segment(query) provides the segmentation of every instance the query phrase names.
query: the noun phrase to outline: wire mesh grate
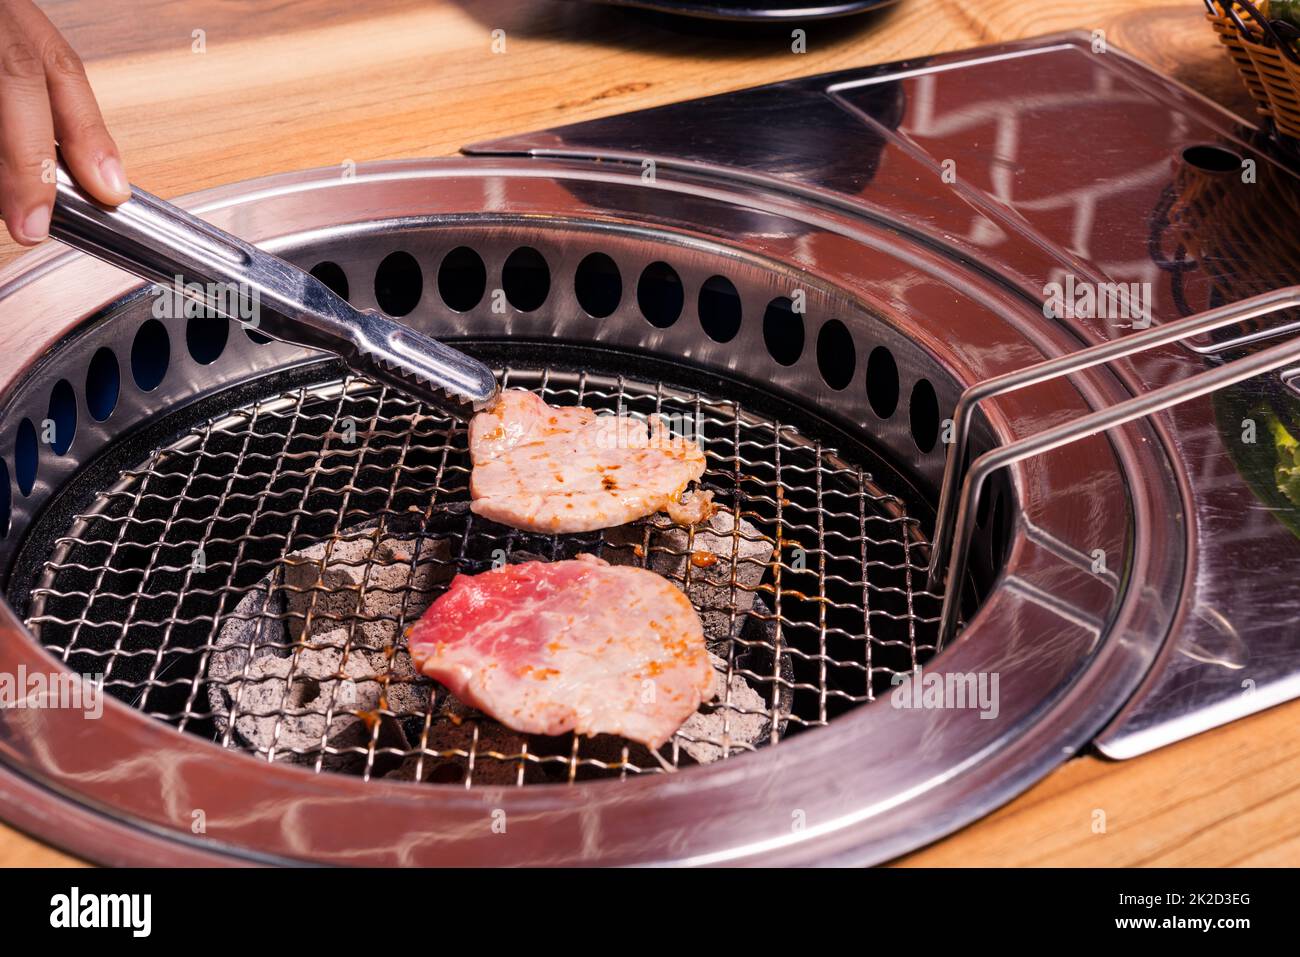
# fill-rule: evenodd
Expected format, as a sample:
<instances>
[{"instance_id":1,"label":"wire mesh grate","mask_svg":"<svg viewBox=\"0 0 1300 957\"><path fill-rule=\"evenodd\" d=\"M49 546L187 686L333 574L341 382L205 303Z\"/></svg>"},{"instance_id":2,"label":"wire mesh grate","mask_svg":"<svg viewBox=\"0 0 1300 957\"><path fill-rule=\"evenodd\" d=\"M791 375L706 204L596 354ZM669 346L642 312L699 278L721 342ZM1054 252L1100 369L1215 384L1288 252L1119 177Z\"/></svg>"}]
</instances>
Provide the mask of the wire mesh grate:
<instances>
[{"instance_id":1,"label":"wire mesh grate","mask_svg":"<svg viewBox=\"0 0 1300 957\"><path fill-rule=\"evenodd\" d=\"M653 773L731 758L819 725L873 698L933 653L941 597L924 590L925 543L903 501L877 485L865 461L854 463L788 424L758 415L733 401L656 383L543 369L512 369L501 374L504 386L533 389L553 404L582 404L603 412L657 415L700 440L709 466L702 480L719 509L710 523L687 529L659 515L606 532L545 536L510 529L475 516L468 508L469 461L464 423L429 412L397 392L351 376L276 393L210 420L151 452L72 520L31 592L27 624L50 651L79 673L103 675L105 690L148 715L231 748L324 771L444 783L507 785ZM478 573L504 561L570 558L581 552L652 568L682 586L701 615L717 675L717 694L658 753L619 738L521 735L467 708L412 667L402 634L459 573Z\"/></svg>"}]
</instances>

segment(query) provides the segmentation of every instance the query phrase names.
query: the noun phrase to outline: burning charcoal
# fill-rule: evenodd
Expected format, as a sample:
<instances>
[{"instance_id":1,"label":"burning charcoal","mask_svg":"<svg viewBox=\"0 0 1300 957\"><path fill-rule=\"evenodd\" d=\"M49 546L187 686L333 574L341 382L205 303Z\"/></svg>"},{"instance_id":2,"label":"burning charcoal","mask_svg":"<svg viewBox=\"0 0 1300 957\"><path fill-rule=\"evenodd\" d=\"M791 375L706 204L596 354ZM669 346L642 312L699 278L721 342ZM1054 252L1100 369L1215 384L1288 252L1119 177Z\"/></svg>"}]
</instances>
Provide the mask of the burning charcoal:
<instances>
[{"instance_id":1,"label":"burning charcoal","mask_svg":"<svg viewBox=\"0 0 1300 957\"><path fill-rule=\"evenodd\" d=\"M729 682L726 676L727 662L711 653L709 658L715 669L715 699L704 705L681 726L677 738L683 751L703 765L724 757L722 744L727 743L732 754L759 745L769 730L768 702L739 675L732 673Z\"/></svg>"},{"instance_id":2,"label":"burning charcoal","mask_svg":"<svg viewBox=\"0 0 1300 957\"><path fill-rule=\"evenodd\" d=\"M612 564L645 566L682 586L700 615L706 639L712 643L729 637L732 624L731 607L734 603L738 620L752 609L757 588L772 558L773 542L742 517L737 535L733 513L719 509L707 523L696 527L692 541L688 527L652 523L636 523L606 530L603 557ZM731 584L733 554L736 562L734 590Z\"/></svg>"},{"instance_id":3,"label":"burning charcoal","mask_svg":"<svg viewBox=\"0 0 1300 957\"><path fill-rule=\"evenodd\" d=\"M374 679L368 659L356 653L345 658L338 648L323 646L300 648L295 658L269 653L254 657L246 668L220 687L225 699L217 727L223 732L234 710L234 729L239 738L263 754L274 748L279 758L295 763L314 763L323 741L333 748L367 747L371 737L370 725L357 714L373 714L380 704L382 685ZM364 754L326 754L322 765L332 770L347 769L365 762ZM389 727L380 729L380 746L397 746L402 740L391 719L385 719ZM345 636L336 631L321 638L338 644Z\"/></svg>"},{"instance_id":4,"label":"burning charcoal","mask_svg":"<svg viewBox=\"0 0 1300 957\"><path fill-rule=\"evenodd\" d=\"M288 555L284 565L284 583L291 638L299 639L309 612L312 629L331 629L355 620L352 645L376 652L394 644L399 621L413 622L428 607L440 586L449 582L455 571L445 539L402 539L386 538L376 543L372 537L336 540L331 549L323 542ZM362 534L363 530L352 530L351 535Z\"/></svg>"},{"instance_id":5,"label":"burning charcoal","mask_svg":"<svg viewBox=\"0 0 1300 957\"><path fill-rule=\"evenodd\" d=\"M416 620L431 602L434 592L454 574L445 540L361 539L337 541L322 572L326 552L324 543L290 554L281 570L287 589L277 585L268 600L269 579L241 599L219 634L208 669L209 698L218 732L224 735L234 701L244 688L233 730L245 744L265 753L274 743L278 758L297 763L315 763L315 754L295 755L292 750L319 750L331 696L334 707L326 739L333 748L368 747L372 720L381 721L379 746L406 749L410 744L397 719L377 712L392 711L398 718L424 715L430 705L432 684L418 674L401 640L398 623ZM326 755L323 764L333 770L362 770L364 754ZM285 711L308 710L313 713L280 718L279 739L275 740L276 713L283 697ZM299 653L292 686L284 693L294 647ZM304 615L312 608L310 632L303 640L304 617L285 619L288 614Z\"/></svg>"}]
</instances>

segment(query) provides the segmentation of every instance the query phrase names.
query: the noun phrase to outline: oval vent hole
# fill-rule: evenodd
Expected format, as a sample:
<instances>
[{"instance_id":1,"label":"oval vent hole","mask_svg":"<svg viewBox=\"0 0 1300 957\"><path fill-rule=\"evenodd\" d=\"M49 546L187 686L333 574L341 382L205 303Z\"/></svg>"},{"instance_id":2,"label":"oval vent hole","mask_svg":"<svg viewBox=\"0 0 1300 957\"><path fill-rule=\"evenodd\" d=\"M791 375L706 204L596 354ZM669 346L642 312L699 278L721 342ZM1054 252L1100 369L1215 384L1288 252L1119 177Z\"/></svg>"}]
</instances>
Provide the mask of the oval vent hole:
<instances>
[{"instance_id":1,"label":"oval vent hole","mask_svg":"<svg viewBox=\"0 0 1300 957\"><path fill-rule=\"evenodd\" d=\"M842 390L852 381L856 367L856 354L854 342L846 326L838 319L829 319L819 330L817 342L817 361L819 370L826 384L835 390Z\"/></svg>"},{"instance_id":2,"label":"oval vent hole","mask_svg":"<svg viewBox=\"0 0 1300 957\"><path fill-rule=\"evenodd\" d=\"M166 374L169 363L170 340L166 329L161 322L155 319L149 319L141 325L134 339L131 352L131 365L133 378L139 389L146 392L153 390L161 383Z\"/></svg>"},{"instance_id":3,"label":"oval vent hole","mask_svg":"<svg viewBox=\"0 0 1300 957\"><path fill-rule=\"evenodd\" d=\"M20 422L17 432L14 457L15 465L15 477L20 492L25 496L29 494L34 486L37 470L38 450L36 429L29 419L24 419Z\"/></svg>"},{"instance_id":4,"label":"oval vent hole","mask_svg":"<svg viewBox=\"0 0 1300 957\"><path fill-rule=\"evenodd\" d=\"M585 257L579 265L575 274L575 294L580 306L593 318L604 318L610 315L617 309L622 297L622 282L619 270L612 258L603 253L596 252Z\"/></svg>"},{"instance_id":5,"label":"oval vent hole","mask_svg":"<svg viewBox=\"0 0 1300 957\"><path fill-rule=\"evenodd\" d=\"M531 247L519 247L507 257L502 270L502 283L507 300L520 312L533 312L545 302L550 290L550 271L545 259L537 250Z\"/></svg>"},{"instance_id":6,"label":"oval vent hole","mask_svg":"<svg viewBox=\"0 0 1300 957\"><path fill-rule=\"evenodd\" d=\"M350 288L347 276L343 269L336 263L327 260L316 264L309 273L342 299L348 300L350 295Z\"/></svg>"},{"instance_id":7,"label":"oval vent hole","mask_svg":"<svg viewBox=\"0 0 1300 957\"><path fill-rule=\"evenodd\" d=\"M801 356L805 341L805 333L802 315L793 310L793 303L789 298L779 297L770 302L764 314L763 327L764 341L771 357L782 366L792 366Z\"/></svg>"},{"instance_id":8,"label":"oval vent hole","mask_svg":"<svg viewBox=\"0 0 1300 957\"><path fill-rule=\"evenodd\" d=\"M375 273L375 293L376 301L382 311L390 316L398 317L407 315L413 310L421 299L423 288L423 275L418 263L412 255L404 251L390 253L380 264Z\"/></svg>"},{"instance_id":9,"label":"oval vent hole","mask_svg":"<svg viewBox=\"0 0 1300 957\"><path fill-rule=\"evenodd\" d=\"M882 345L872 351L868 358L866 374L866 387L869 404L877 416L883 419L891 417L896 410L899 399L900 386L898 368L891 351Z\"/></svg>"},{"instance_id":10,"label":"oval vent hole","mask_svg":"<svg viewBox=\"0 0 1300 957\"><path fill-rule=\"evenodd\" d=\"M910 401L910 424L913 437L919 450L924 453L930 452L934 447L937 440L940 424L938 400L933 387L925 378L917 381L912 391Z\"/></svg>"},{"instance_id":11,"label":"oval vent hole","mask_svg":"<svg viewBox=\"0 0 1300 957\"><path fill-rule=\"evenodd\" d=\"M707 335L716 342L725 343L734 338L740 329L742 318L742 305L740 297L733 283L724 277L716 275L707 279L701 288L698 299L698 312L701 326Z\"/></svg>"},{"instance_id":12,"label":"oval vent hole","mask_svg":"<svg viewBox=\"0 0 1300 957\"><path fill-rule=\"evenodd\" d=\"M468 312L477 306L485 293L487 277L485 265L477 252L467 246L460 246L450 251L443 259L438 272L438 287L441 298L448 307L457 312Z\"/></svg>"},{"instance_id":13,"label":"oval vent hole","mask_svg":"<svg viewBox=\"0 0 1300 957\"><path fill-rule=\"evenodd\" d=\"M198 364L205 365L213 363L222 353L227 343L231 320L221 316L194 316L188 320L186 328L186 343L189 354Z\"/></svg>"},{"instance_id":14,"label":"oval vent hole","mask_svg":"<svg viewBox=\"0 0 1300 957\"><path fill-rule=\"evenodd\" d=\"M684 305L684 292L682 282L676 271L666 263L657 261L647 266L640 277L637 290L638 304L643 315L650 324L661 329L671 327L680 316Z\"/></svg>"},{"instance_id":15,"label":"oval vent hole","mask_svg":"<svg viewBox=\"0 0 1300 957\"><path fill-rule=\"evenodd\" d=\"M1184 162L1191 166L1204 172L1217 173L1226 173L1242 170L1243 158L1236 153L1220 145L1214 144L1197 144L1185 148L1181 154Z\"/></svg>"},{"instance_id":16,"label":"oval vent hole","mask_svg":"<svg viewBox=\"0 0 1300 957\"><path fill-rule=\"evenodd\" d=\"M70 383L61 379L55 385L51 392L48 414L48 418L54 429L49 437L51 448L56 455L64 455L70 447L76 432L77 422L77 406L76 395Z\"/></svg>"},{"instance_id":17,"label":"oval vent hole","mask_svg":"<svg viewBox=\"0 0 1300 957\"><path fill-rule=\"evenodd\" d=\"M93 356L88 366L86 380L86 403L91 416L97 421L105 421L115 409L120 391L120 371L116 357L112 351L106 347L100 347Z\"/></svg>"}]
</instances>

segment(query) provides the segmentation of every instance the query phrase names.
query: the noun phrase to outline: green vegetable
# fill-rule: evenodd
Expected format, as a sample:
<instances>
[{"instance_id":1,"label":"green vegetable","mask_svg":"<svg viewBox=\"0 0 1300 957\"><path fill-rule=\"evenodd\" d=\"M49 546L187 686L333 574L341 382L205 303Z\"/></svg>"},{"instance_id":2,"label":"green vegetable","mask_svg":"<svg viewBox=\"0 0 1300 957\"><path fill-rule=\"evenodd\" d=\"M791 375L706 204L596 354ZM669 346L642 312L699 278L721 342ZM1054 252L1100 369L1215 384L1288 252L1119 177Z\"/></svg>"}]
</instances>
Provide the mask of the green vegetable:
<instances>
[{"instance_id":1,"label":"green vegetable","mask_svg":"<svg viewBox=\"0 0 1300 957\"><path fill-rule=\"evenodd\" d=\"M1268 0L1262 11L1266 18L1276 20L1281 20L1300 28L1300 0Z\"/></svg>"},{"instance_id":2,"label":"green vegetable","mask_svg":"<svg viewBox=\"0 0 1300 957\"><path fill-rule=\"evenodd\" d=\"M1294 504L1300 505L1300 443L1290 433L1276 416L1268 415L1268 422L1277 454L1277 462L1274 468L1274 478L1279 490Z\"/></svg>"}]
</instances>

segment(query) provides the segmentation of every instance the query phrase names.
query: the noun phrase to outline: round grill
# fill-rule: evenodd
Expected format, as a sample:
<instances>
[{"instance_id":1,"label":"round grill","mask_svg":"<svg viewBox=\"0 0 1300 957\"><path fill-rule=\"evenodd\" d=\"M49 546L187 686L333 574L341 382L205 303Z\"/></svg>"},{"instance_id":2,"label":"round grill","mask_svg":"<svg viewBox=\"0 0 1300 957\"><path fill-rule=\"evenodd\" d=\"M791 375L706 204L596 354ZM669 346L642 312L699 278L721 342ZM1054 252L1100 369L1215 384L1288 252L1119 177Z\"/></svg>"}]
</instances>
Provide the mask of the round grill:
<instances>
[{"instance_id":1,"label":"round grill","mask_svg":"<svg viewBox=\"0 0 1300 957\"><path fill-rule=\"evenodd\" d=\"M660 515L618 530L547 538L492 525L469 512L465 424L438 417L310 352L170 307L165 297L75 257L37 261L0 290L13 314L42 316L63 337L15 356L0 419L1 671L102 674L111 700L93 725L75 709L0 711L6 754L0 788L49 786L62 797L9 802L33 832L75 821L93 858L134 862L231 856L352 864L631 863L772 858L880 860L929 840L1001 801L1081 744L1130 692L1161 620L1144 618L1119 641L1093 627L1146 608L1079 559L1083 545L1130 557L1134 576L1182 568L1173 550L1138 547L1138 532L1178 510L1134 495L1123 476L1164 474L1155 444L1096 438L1008 470L987 492L963 608L969 626L936 653L940 597L924 590L932 507L946 452L944 420L964 385L1070 348L1067 335L1025 312L1005 286L878 222L725 183L661 177L653 188L606 163L415 161L366 168L344 183L327 170L216 193L201 214L313 271L360 308L377 308L478 355L505 379L556 404L660 416L703 443L717 516L691 533ZM702 617L720 693L655 754L622 739L523 736L471 712L412 669L402 635L452 579L509 561L567 559L581 552L648 567L680 585ZM1087 408L1117 387L1090 374L1084 387L1055 381L986 409L973 452ZM926 680L1001 680L996 720L978 710L900 706L892 685L922 664ZM194 809L203 808L208 837L192 834ZM498 809L509 819L507 842L492 829Z\"/></svg>"},{"instance_id":2,"label":"round grill","mask_svg":"<svg viewBox=\"0 0 1300 957\"><path fill-rule=\"evenodd\" d=\"M269 760L377 777L463 783L519 784L648 773L728 759L818 725L873 697L932 654L940 598L924 590L925 544L902 496L886 489L890 474L864 447L839 451L781 418L778 410L668 384L547 368L510 368L501 372L505 386L532 389L556 405L589 405L598 411L660 417L700 440L709 464L701 484L712 491L723 522L688 530L659 515L614 531L552 537L521 532L475 517L468 509L469 464L464 422L432 414L399 393L353 377L311 381L250 399L227 413L172 431L173 438L135 456L116 484L93 491L73 516L55 512L27 541L43 557L25 621L44 645L78 673L102 674L109 693L161 721ZM652 568L680 584L701 615L724 691L656 754L623 739L521 736L458 705L411 667L403 633L457 573L474 574L508 561L570 558L581 552Z\"/></svg>"}]
</instances>

